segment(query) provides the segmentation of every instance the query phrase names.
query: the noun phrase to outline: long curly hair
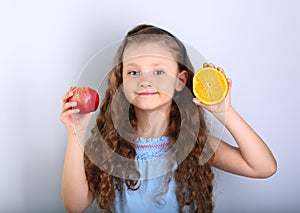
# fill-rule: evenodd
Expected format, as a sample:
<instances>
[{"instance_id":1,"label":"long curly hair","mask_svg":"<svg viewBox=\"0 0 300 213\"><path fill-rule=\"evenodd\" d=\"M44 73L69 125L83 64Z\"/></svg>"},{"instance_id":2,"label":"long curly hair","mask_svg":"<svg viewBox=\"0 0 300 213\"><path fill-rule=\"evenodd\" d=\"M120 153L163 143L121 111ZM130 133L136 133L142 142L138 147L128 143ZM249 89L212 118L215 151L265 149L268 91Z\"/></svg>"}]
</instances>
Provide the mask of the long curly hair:
<instances>
[{"instance_id":1,"label":"long curly hair","mask_svg":"<svg viewBox=\"0 0 300 213\"><path fill-rule=\"evenodd\" d=\"M139 180L141 176L135 165L134 161L136 154L133 141L139 136L136 133L136 119L133 106L128 103L122 90L117 89L122 86L122 65L123 55L125 48L132 44L151 41L159 42L167 48L168 48L178 63L179 72L186 70L188 73L188 79L186 85L189 93L193 94L192 89L193 68L183 43L174 36L168 32L155 26L142 24L129 31L120 45L115 57L112 71L110 73L106 92L100 108L100 112L97 118L95 127L92 130L92 136L87 140L84 150L85 155L84 162L86 175L90 191L92 192L99 208L107 212L114 212L113 203L116 197L116 190L122 192L126 186L129 190L137 190L140 186ZM176 195L179 206L179 211L182 212L185 206L190 206L193 212L212 212L213 206L213 201L212 196L214 175L209 164L199 165L199 159L207 139L207 129L204 116L204 111L200 106L196 106L182 91L178 92L176 90L173 99L168 123L167 132L170 139L171 147L176 151L173 153L189 153L185 156L175 155L175 160L179 162L175 170L172 174L177 184ZM128 117L131 125L129 125L123 117ZM179 109L178 104L184 104L183 109ZM127 135L120 135L118 129ZM124 103L128 104L129 108L123 107ZM117 123L112 117L112 113L116 117ZM165 36L165 40L158 36ZM116 154L121 157L114 157ZM114 104L111 103L116 100Z\"/></svg>"}]
</instances>

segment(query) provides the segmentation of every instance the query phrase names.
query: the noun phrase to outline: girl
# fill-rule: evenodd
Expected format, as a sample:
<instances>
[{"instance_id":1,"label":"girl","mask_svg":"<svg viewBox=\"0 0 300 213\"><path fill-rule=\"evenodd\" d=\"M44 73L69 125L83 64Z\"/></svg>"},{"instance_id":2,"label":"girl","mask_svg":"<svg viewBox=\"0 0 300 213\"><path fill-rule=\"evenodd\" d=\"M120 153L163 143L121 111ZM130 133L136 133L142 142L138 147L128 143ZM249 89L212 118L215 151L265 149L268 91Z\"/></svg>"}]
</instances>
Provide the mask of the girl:
<instances>
[{"instance_id":1,"label":"girl","mask_svg":"<svg viewBox=\"0 0 300 213\"><path fill-rule=\"evenodd\" d=\"M63 97L63 105L60 117L68 132L68 141L62 179L62 194L65 207L69 212L82 212L95 200L101 210L109 212L212 212L213 208L212 192L213 188L213 177L212 166L235 174L256 178L268 178L276 172L276 162L271 152L263 141L239 115L231 105L229 92L224 102L212 107L206 106L192 95L192 88L193 68L183 43L170 33L164 30L151 25L140 25L129 31L116 53L114 65L109 77L108 88L101 104L100 112L91 136L84 145L84 152L77 141L85 141L91 114L79 115L79 110L75 108L76 104L67 100L73 95L72 88ZM203 108L209 110L228 130L232 135L238 146L234 147L209 135L208 128L206 124ZM203 64L206 66L214 67L214 64ZM228 78L229 88L232 81ZM222 68L217 68L223 72Z\"/></svg>"}]
</instances>

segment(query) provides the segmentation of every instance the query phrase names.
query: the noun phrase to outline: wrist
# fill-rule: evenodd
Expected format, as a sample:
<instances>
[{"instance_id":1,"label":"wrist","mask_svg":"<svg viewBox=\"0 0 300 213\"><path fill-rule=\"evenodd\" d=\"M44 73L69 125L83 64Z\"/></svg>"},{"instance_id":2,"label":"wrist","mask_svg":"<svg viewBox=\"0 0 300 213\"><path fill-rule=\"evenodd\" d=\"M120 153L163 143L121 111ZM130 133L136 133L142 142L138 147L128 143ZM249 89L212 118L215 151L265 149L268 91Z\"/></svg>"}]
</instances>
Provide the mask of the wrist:
<instances>
[{"instance_id":1,"label":"wrist","mask_svg":"<svg viewBox=\"0 0 300 213\"><path fill-rule=\"evenodd\" d=\"M73 127L74 128L69 128L67 131L68 137L76 137L81 140L84 139L85 139L87 131L86 129L77 129Z\"/></svg>"},{"instance_id":2,"label":"wrist","mask_svg":"<svg viewBox=\"0 0 300 213\"><path fill-rule=\"evenodd\" d=\"M234 111L234 109L231 105L227 107L226 110L217 112L214 112L213 114L219 121L225 125L226 123L226 118L230 116L230 113L231 115Z\"/></svg>"}]
</instances>

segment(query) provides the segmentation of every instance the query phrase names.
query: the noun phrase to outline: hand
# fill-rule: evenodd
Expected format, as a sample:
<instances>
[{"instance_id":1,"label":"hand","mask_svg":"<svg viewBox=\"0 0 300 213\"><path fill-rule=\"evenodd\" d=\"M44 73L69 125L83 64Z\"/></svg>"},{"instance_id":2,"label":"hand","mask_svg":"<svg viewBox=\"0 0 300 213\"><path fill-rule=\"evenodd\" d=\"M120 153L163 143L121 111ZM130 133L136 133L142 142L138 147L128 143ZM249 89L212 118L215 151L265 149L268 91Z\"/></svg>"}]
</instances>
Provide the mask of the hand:
<instances>
[{"instance_id":1,"label":"hand","mask_svg":"<svg viewBox=\"0 0 300 213\"><path fill-rule=\"evenodd\" d=\"M66 127L68 134L70 133L77 134L81 132L85 133L88 127L88 125L92 117L92 113L84 114L77 114L79 113L79 109L75 109L72 107L76 107L77 103L75 102L69 102L69 98L73 96L74 94L72 90L76 88L74 86L70 88L70 90L63 96L62 100L63 104L61 113L60 114L60 118L65 127Z\"/></svg>"},{"instance_id":2,"label":"hand","mask_svg":"<svg viewBox=\"0 0 300 213\"><path fill-rule=\"evenodd\" d=\"M199 99L195 98L194 99L195 104L199 105L203 107L212 113L216 116L217 116L220 114L222 114L228 111L231 107L230 91L232 86L232 82L230 78L227 78L229 89L228 87L228 92L226 97L225 98L221 103L214 105L207 105L203 103L201 103ZM203 67L210 67L215 68L214 64L210 63L209 64L205 63L204 62ZM220 67L217 67L217 69L223 73L226 77L224 70Z\"/></svg>"}]
</instances>

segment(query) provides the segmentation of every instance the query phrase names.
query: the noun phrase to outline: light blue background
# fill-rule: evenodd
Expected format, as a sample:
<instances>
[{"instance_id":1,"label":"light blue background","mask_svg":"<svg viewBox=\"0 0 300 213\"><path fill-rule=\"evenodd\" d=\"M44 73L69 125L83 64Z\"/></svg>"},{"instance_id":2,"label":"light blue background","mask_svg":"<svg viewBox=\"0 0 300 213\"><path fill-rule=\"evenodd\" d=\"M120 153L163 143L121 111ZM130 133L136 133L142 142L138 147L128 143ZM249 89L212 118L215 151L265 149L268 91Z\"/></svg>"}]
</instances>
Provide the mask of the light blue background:
<instances>
[{"instance_id":1,"label":"light blue background","mask_svg":"<svg viewBox=\"0 0 300 213\"><path fill-rule=\"evenodd\" d=\"M164 1L160 0L144 1L25 1L0 1L0 133L0 212L65 212L61 197L61 179L66 142L66 132L59 119L62 95L76 82L80 72L85 64L94 54L107 45L122 38L129 29L140 23L151 23L169 30L203 54L206 59L224 68L233 81L232 96L232 104L251 126L257 131L270 147L278 162L278 172L269 179L251 179L217 171L215 192L216 212L300 212L299 130L300 108L299 92L300 86L299 58L300 54L300 17L299 13L300 3L296 0L264 0L240 1L236 0Z\"/></svg>"}]
</instances>

